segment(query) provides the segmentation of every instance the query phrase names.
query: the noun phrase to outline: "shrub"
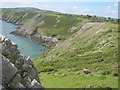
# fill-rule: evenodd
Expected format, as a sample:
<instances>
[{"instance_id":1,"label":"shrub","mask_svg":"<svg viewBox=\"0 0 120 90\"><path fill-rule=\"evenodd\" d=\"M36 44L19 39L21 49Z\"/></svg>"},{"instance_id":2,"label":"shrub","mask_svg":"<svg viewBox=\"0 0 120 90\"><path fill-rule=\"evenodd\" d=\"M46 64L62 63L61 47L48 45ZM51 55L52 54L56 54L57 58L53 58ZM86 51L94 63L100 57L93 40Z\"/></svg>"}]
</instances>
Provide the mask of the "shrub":
<instances>
[{"instance_id":1,"label":"shrub","mask_svg":"<svg viewBox=\"0 0 120 90\"><path fill-rule=\"evenodd\" d=\"M117 71L116 73L113 73L113 76L118 76L118 75Z\"/></svg>"},{"instance_id":2,"label":"shrub","mask_svg":"<svg viewBox=\"0 0 120 90\"><path fill-rule=\"evenodd\" d=\"M104 75L108 75L112 72L108 71L105 71L101 74Z\"/></svg>"},{"instance_id":3,"label":"shrub","mask_svg":"<svg viewBox=\"0 0 120 90\"><path fill-rule=\"evenodd\" d=\"M50 72L54 70L54 67L52 66L45 66L39 70L42 72Z\"/></svg>"},{"instance_id":4,"label":"shrub","mask_svg":"<svg viewBox=\"0 0 120 90\"><path fill-rule=\"evenodd\" d=\"M12 55L8 54L3 54L6 58L11 59L12 57Z\"/></svg>"}]
</instances>

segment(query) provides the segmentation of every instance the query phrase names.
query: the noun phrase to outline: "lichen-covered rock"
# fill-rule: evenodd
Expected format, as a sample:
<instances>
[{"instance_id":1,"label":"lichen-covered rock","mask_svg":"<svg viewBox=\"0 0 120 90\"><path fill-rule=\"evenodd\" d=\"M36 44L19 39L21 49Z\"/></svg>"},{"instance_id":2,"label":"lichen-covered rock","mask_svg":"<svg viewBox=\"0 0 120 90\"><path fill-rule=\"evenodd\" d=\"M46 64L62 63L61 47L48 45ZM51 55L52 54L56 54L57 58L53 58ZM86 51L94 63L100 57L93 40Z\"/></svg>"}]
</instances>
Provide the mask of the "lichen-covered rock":
<instances>
[{"instance_id":1,"label":"lichen-covered rock","mask_svg":"<svg viewBox=\"0 0 120 90\"><path fill-rule=\"evenodd\" d=\"M19 52L17 48L17 45L16 44L12 42L4 36L0 35L0 49L2 49L2 52L0 54L0 59L2 63L1 62L0 64L2 64L2 77L0 74L1 79L0 77L0 81L2 81L0 88L3 88L4 86L5 89L10 88L43 88L41 84L40 83L37 71L33 64L33 63L29 56L27 59L22 56Z\"/></svg>"},{"instance_id":2,"label":"lichen-covered rock","mask_svg":"<svg viewBox=\"0 0 120 90\"><path fill-rule=\"evenodd\" d=\"M3 84L9 83L10 81L14 76L17 72L18 71L16 67L10 62L9 61L9 60L2 55L0 53L0 57L2 57L2 71L3 69L2 76Z\"/></svg>"},{"instance_id":3,"label":"lichen-covered rock","mask_svg":"<svg viewBox=\"0 0 120 90\"><path fill-rule=\"evenodd\" d=\"M5 56L10 56L12 58L8 60L10 60L10 62L15 63L16 60L19 56L19 51L17 49L17 45L16 45L4 36L0 35L0 42L2 45L2 54Z\"/></svg>"},{"instance_id":4,"label":"lichen-covered rock","mask_svg":"<svg viewBox=\"0 0 120 90\"><path fill-rule=\"evenodd\" d=\"M18 86L20 84L21 80L21 76L18 74L16 75L15 75L11 83L9 84L12 86Z\"/></svg>"},{"instance_id":5,"label":"lichen-covered rock","mask_svg":"<svg viewBox=\"0 0 120 90\"><path fill-rule=\"evenodd\" d=\"M16 84L14 88L27 88L25 86L20 83Z\"/></svg>"},{"instance_id":6,"label":"lichen-covered rock","mask_svg":"<svg viewBox=\"0 0 120 90\"><path fill-rule=\"evenodd\" d=\"M28 58L26 60L27 64L32 65L33 67L33 62L31 60L29 55Z\"/></svg>"}]
</instances>

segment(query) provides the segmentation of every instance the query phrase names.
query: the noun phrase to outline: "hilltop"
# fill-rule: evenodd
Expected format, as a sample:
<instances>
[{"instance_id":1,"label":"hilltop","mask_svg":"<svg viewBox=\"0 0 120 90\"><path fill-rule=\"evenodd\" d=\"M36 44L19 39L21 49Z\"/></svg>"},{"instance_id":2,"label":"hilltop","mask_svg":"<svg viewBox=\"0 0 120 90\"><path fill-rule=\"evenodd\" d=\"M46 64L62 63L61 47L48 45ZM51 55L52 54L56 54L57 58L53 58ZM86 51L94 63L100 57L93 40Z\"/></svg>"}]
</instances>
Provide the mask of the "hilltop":
<instances>
[{"instance_id":1,"label":"hilltop","mask_svg":"<svg viewBox=\"0 0 120 90\"><path fill-rule=\"evenodd\" d=\"M61 12L57 12L48 10L44 10L32 7L20 7L16 8L0 8L5 11L9 10L22 11L34 12L45 13L52 13L56 14Z\"/></svg>"}]
</instances>

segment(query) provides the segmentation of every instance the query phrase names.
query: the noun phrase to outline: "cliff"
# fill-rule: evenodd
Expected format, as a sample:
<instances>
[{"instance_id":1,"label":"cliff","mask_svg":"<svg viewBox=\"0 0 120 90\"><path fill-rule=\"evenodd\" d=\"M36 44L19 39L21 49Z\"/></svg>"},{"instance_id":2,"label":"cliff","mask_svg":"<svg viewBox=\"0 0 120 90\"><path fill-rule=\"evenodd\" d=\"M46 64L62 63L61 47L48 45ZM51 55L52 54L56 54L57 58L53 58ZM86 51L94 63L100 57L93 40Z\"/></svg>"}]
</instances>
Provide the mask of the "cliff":
<instances>
[{"instance_id":1,"label":"cliff","mask_svg":"<svg viewBox=\"0 0 120 90\"><path fill-rule=\"evenodd\" d=\"M43 87L40 82L39 79L37 71L33 64L33 63L30 58L31 57L26 58L20 54L19 50L17 49L17 45L4 36L0 35L0 48L1 52L0 54L2 69L2 74L0 76L2 80L0 81L2 81L1 86L6 89L11 88L43 88Z\"/></svg>"}]
</instances>

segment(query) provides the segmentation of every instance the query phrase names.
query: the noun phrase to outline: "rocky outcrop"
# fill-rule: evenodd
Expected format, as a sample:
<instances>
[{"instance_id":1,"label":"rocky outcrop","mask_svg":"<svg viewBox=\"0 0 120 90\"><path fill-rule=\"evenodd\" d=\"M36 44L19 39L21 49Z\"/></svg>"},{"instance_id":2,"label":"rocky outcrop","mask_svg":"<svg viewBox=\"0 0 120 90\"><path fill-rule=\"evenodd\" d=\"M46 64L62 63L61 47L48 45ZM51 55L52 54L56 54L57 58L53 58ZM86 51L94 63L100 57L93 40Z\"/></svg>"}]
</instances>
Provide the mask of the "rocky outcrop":
<instances>
[{"instance_id":1,"label":"rocky outcrop","mask_svg":"<svg viewBox=\"0 0 120 90\"><path fill-rule=\"evenodd\" d=\"M47 47L51 48L57 45L58 41L59 43L58 39L51 37L44 36L39 34L34 31L34 32L29 31L25 30L27 31L22 31L25 29L20 29L22 28L18 29L17 30L10 33L10 34L19 35L25 37L30 38L36 41L41 42L42 42L42 45Z\"/></svg>"},{"instance_id":2,"label":"rocky outcrop","mask_svg":"<svg viewBox=\"0 0 120 90\"><path fill-rule=\"evenodd\" d=\"M0 89L1 87L6 89L9 88L32 88L30 89L35 88L39 88L43 89L43 88L40 82L39 83L39 79L37 71L33 64L33 63L30 58L29 56L27 59L19 53L18 48L17 50L17 46L16 44L12 42L4 36L0 35L0 50L2 50L1 54L0 52L0 57L2 68L0 71L2 71L2 74L0 74L0 79L3 79L1 80L0 81L3 81L0 84Z\"/></svg>"},{"instance_id":3,"label":"rocky outcrop","mask_svg":"<svg viewBox=\"0 0 120 90\"><path fill-rule=\"evenodd\" d=\"M19 35L25 37L30 38L36 41L42 42L42 45L47 47L51 48L57 45L58 41L59 43L58 39L51 37L49 37L42 35L39 33L37 31L38 28L46 22L43 21L39 22L37 26L33 29L33 26L31 25L35 25L34 24L37 20L38 19L42 16L41 14L37 14L37 15L30 19L29 24L25 22L22 21L22 18L27 14L23 15L24 16L17 18L19 19L13 20L12 17L10 17L2 16L2 20L4 20L4 21L12 23L16 25L20 25L16 28L17 29L9 34Z\"/></svg>"},{"instance_id":4,"label":"rocky outcrop","mask_svg":"<svg viewBox=\"0 0 120 90\"><path fill-rule=\"evenodd\" d=\"M8 17L4 15L2 15L0 19L3 19L1 20L5 21L9 23L12 23L16 25L22 25L26 22L22 21L22 17L23 18L28 14L26 13L24 14L18 18L17 19L13 19L14 16L10 17Z\"/></svg>"},{"instance_id":5,"label":"rocky outcrop","mask_svg":"<svg viewBox=\"0 0 120 90\"><path fill-rule=\"evenodd\" d=\"M58 39L51 37L44 36L37 32L37 29L40 25L44 23L44 21L40 22L42 23L39 23L38 27L36 27L34 31L30 29L33 27L29 27L26 25L25 24L23 25L19 28L18 28L14 31L9 34L11 34L18 35L32 39L39 42L42 42L42 45L47 47L51 48L57 45L58 41L59 43Z\"/></svg>"}]
</instances>

